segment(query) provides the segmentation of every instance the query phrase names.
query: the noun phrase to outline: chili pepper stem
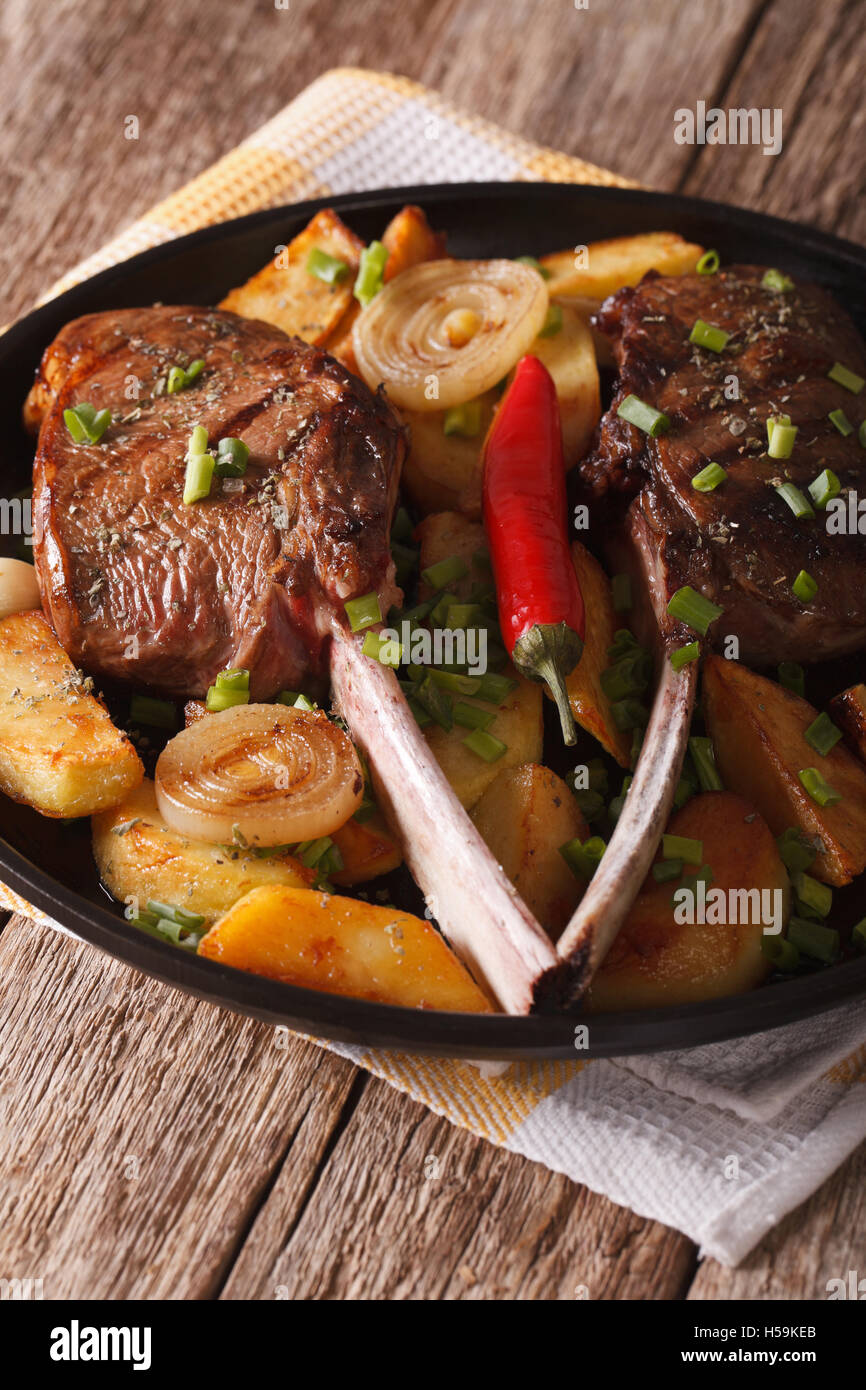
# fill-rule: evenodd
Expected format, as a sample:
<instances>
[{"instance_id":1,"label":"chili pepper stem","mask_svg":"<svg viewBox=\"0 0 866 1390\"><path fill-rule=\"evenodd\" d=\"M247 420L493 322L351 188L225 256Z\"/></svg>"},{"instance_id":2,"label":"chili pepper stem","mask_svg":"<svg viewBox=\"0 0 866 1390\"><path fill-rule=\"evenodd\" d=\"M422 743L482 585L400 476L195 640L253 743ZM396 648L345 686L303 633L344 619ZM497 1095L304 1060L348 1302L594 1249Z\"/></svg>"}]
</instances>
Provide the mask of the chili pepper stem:
<instances>
[{"instance_id":1,"label":"chili pepper stem","mask_svg":"<svg viewBox=\"0 0 866 1390\"><path fill-rule=\"evenodd\" d=\"M512 652L512 660L516 668L526 677L546 684L555 700L559 714L564 741L570 747L577 742L577 732L564 679L578 663L582 654L583 641L574 630L563 621L557 624L535 624L516 642Z\"/></svg>"}]
</instances>

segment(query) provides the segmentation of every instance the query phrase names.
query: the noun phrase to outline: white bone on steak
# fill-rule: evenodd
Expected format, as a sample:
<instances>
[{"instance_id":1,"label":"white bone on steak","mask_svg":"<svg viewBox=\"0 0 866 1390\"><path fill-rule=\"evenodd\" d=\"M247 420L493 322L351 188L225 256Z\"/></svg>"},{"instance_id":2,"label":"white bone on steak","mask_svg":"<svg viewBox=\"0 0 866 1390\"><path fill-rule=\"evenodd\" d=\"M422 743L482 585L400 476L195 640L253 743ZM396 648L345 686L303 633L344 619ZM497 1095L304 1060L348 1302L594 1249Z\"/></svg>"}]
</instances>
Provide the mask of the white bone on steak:
<instances>
[{"instance_id":1,"label":"white bone on steak","mask_svg":"<svg viewBox=\"0 0 866 1390\"><path fill-rule=\"evenodd\" d=\"M395 595L388 535L406 441L387 404L325 353L260 322L200 307L155 307L90 314L67 325L46 353L25 414L31 422L42 416L34 473L35 559L45 607L63 646L89 673L148 686L175 697L202 696L220 669L249 667L253 699L267 698L282 689L314 688L327 676L327 639L332 613L348 599L376 589L387 607ZM209 498L187 506L182 502L187 444L194 425L204 426L214 447L222 437L240 437L251 449L248 470L240 481L214 478ZM82 402L112 411L112 425L97 445L76 445L64 425L63 410ZM170 367L204 358L206 368L189 388L169 395L165 388Z\"/></svg>"}]
</instances>

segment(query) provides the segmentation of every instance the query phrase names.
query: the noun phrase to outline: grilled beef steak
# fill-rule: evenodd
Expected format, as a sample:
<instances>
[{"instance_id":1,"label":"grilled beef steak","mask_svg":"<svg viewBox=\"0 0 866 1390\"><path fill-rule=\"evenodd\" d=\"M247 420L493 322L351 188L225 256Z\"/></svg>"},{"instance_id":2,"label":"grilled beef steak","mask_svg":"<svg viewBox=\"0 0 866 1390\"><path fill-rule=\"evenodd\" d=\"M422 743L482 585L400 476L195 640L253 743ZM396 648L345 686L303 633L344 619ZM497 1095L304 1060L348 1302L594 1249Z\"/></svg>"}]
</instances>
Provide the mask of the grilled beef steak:
<instances>
[{"instance_id":1,"label":"grilled beef steak","mask_svg":"<svg viewBox=\"0 0 866 1390\"><path fill-rule=\"evenodd\" d=\"M632 563L648 591L655 618L670 637L673 625L664 612L671 593L688 583L725 610L709 634L718 642L731 633L740 637L740 658L754 664L816 660L856 650L866 644L866 535L827 535L825 514L798 520L775 486L790 481L808 496L808 485L827 467L838 475L843 489L866 491L866 457L855 433L866 407L866 391L859 398L827 376L836 361L866 377L866 347L850 320L823 291L805 284L783 293L761 288L762 268L734 267L711 276L646 277L637 288L621 290L605 303L596 321L611 339L620 373L613 404L601 422L597 446L581 467L582 481L594 497L611 503L616 563ZM670 431L654 439L617 416L617 406L631 393L671 417ZM768 457L766 420L775 414L787 414L799 429L791 457L780 461ZM690 344L689 335L698 318L732 335L720 354ZM728 478L712 492L695 491L690 481L710 460L722 465ZM806 605L793 596L792 583L803 569L818 583L817 595ZM844 437L828 416L840 407L856 430Z\"/></svg>"},{"instance_id":2,"label":"grilled beef steak","mask_svg":"<svg viewBox=\"0 0 866 1390\"><path fill-rule=\"evenodd\" d=\"M41 426L35 465L36 563L45 606L63 647L89 672L149 686L172 696L202 696L220 670L235 666L250 668L252 698L264 699L284 688L309 688L326 675L324 645L331 612L350 598L376 589L387 605L393 594L389 531L404 450L403 435L388 406L328 355L263 323L199 307L158 307L93 314L67 325L47 351L25 417ZM189 505L182 503L187 442L194 426L203 425L213 447L224 437L241 437L251 451L243 478L214 478L209 498ZM75 444L64 423L63 410L83 402L111 410L112 424L96 445ZM167 394L169 368L203 358L206 368L187 389Z\"/></svg>"}]
</instances>

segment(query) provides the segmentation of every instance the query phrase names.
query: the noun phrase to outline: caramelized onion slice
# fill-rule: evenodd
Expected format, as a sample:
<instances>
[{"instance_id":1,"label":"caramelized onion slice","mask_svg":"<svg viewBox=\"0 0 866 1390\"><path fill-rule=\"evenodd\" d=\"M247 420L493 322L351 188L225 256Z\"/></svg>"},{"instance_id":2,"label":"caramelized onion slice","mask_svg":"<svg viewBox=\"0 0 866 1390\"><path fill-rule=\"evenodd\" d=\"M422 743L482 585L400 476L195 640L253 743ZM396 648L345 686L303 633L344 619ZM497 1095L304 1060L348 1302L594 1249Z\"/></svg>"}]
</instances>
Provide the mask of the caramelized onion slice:
<instances>
[{"instance_id":1,"label":"caramelized onion slice","mask_svg":"<svg viewBox=\"0 0 866 1390\"><path fill-rule=\"evenodd\" d=\"M350 818L363 797L363 775L358 756L348 736L321 711L308 711L276 705L254 704L234 706L196 721L175 736L165 747L156 764L155 782L158 808L169 827L194 839L223 844L236 843L262 847L295 843L330 835Z\"/></svg>"},{"instance_id":2,"label":"caramelized onion slice","mask_svg":"<svg viewBox=\"0 0 866 1390\"><path fill-rule=\"evenodd\" d=\"M543 326L548 306L548 292L543 278L531 267L509 260L442 260L421 263L402 272L386 285L359 315L353 328L353 344L360 373L371 390L383 383L391 400L399 407L420 411L444 410L474 398L497 384L529 348ZM460 333L455 333L455 324L464 325Z\"/></svg>"}]
</instances>

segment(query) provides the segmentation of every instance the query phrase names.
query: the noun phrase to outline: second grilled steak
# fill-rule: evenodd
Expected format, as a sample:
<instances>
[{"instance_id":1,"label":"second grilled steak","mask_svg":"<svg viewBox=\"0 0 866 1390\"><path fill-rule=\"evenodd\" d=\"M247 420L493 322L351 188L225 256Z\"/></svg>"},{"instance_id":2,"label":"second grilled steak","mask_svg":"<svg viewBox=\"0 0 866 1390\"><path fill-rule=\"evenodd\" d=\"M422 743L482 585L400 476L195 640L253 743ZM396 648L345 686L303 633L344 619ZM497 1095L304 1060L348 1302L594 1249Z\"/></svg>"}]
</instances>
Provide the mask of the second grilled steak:
<instances>
[{"instance_id":1,"label":"second grilled steak","mask_svg":"<svg viewBox=\"0 0 866 1390\"><path fill-rule=\"evenodd\" d=\"M250 668L253 699L314 685L325 673L323 643L331 610L350 598L377 589L388 603L393 591L389 531L404 450L403 434L387 404L326 354L263 323L199 307L157 307L89 315L68 325L47 351L26 413L33 422L42 419L35 465L36 562L45 607L66 651L92 674L143 684L173 696L202 696L220 670L236 665ZM223 437L241 437L251 451L243 479L214 479L209 498L186 506L182 501L187 443L193 426L203 425L213 446ZM63 410L82 402L111 410L112 424L98 445L75 444L64 425ZM200 357L206 368L188 389L167 394L168 370Z\"/></svg>"},{"instance_id":2,"label":"second grilled steak","mask_svg":"<svg viewBox=\"0 0 866 1390\"><path fill-rule=\"evenodd\" d=\"M806 284L782 293L762 287L763 268L736 266L712 276L646 277L638 287L617 292L601 309L597 324L611 338L620 374L612 406L601 423L597 445L580 469L583 483L596 500L610 504L613 527L649 589L656 618L662 616L671 593L688 583L725 610L710 633L718 640L736 633L742 658L756 665L784 660L816 661L866 646L866 535L828 535L824 514L798 520L775 488L788 481L803 491L827 467L838 475L843 489L866 493L866 454L855 433L866 410L866 390L857 396L827 376L836 361L866 378L866 349L854 325L825 292ZM618 416L617 407L631 393L671 417L670 431L654 439ZM787 414L799 429L791 458L778 460L768 457L766 421L775 414ZM715 353L688 342L698 318L731 334L722 352ZM695 491L691 479L712 460L726 469L727 479L713 492ZM791 586L802 569L818 583L817 593L809 604L798 601ZM854 425L854 433L843 437L828 415L841 408Z\"/></svg>"}]
</instances>

